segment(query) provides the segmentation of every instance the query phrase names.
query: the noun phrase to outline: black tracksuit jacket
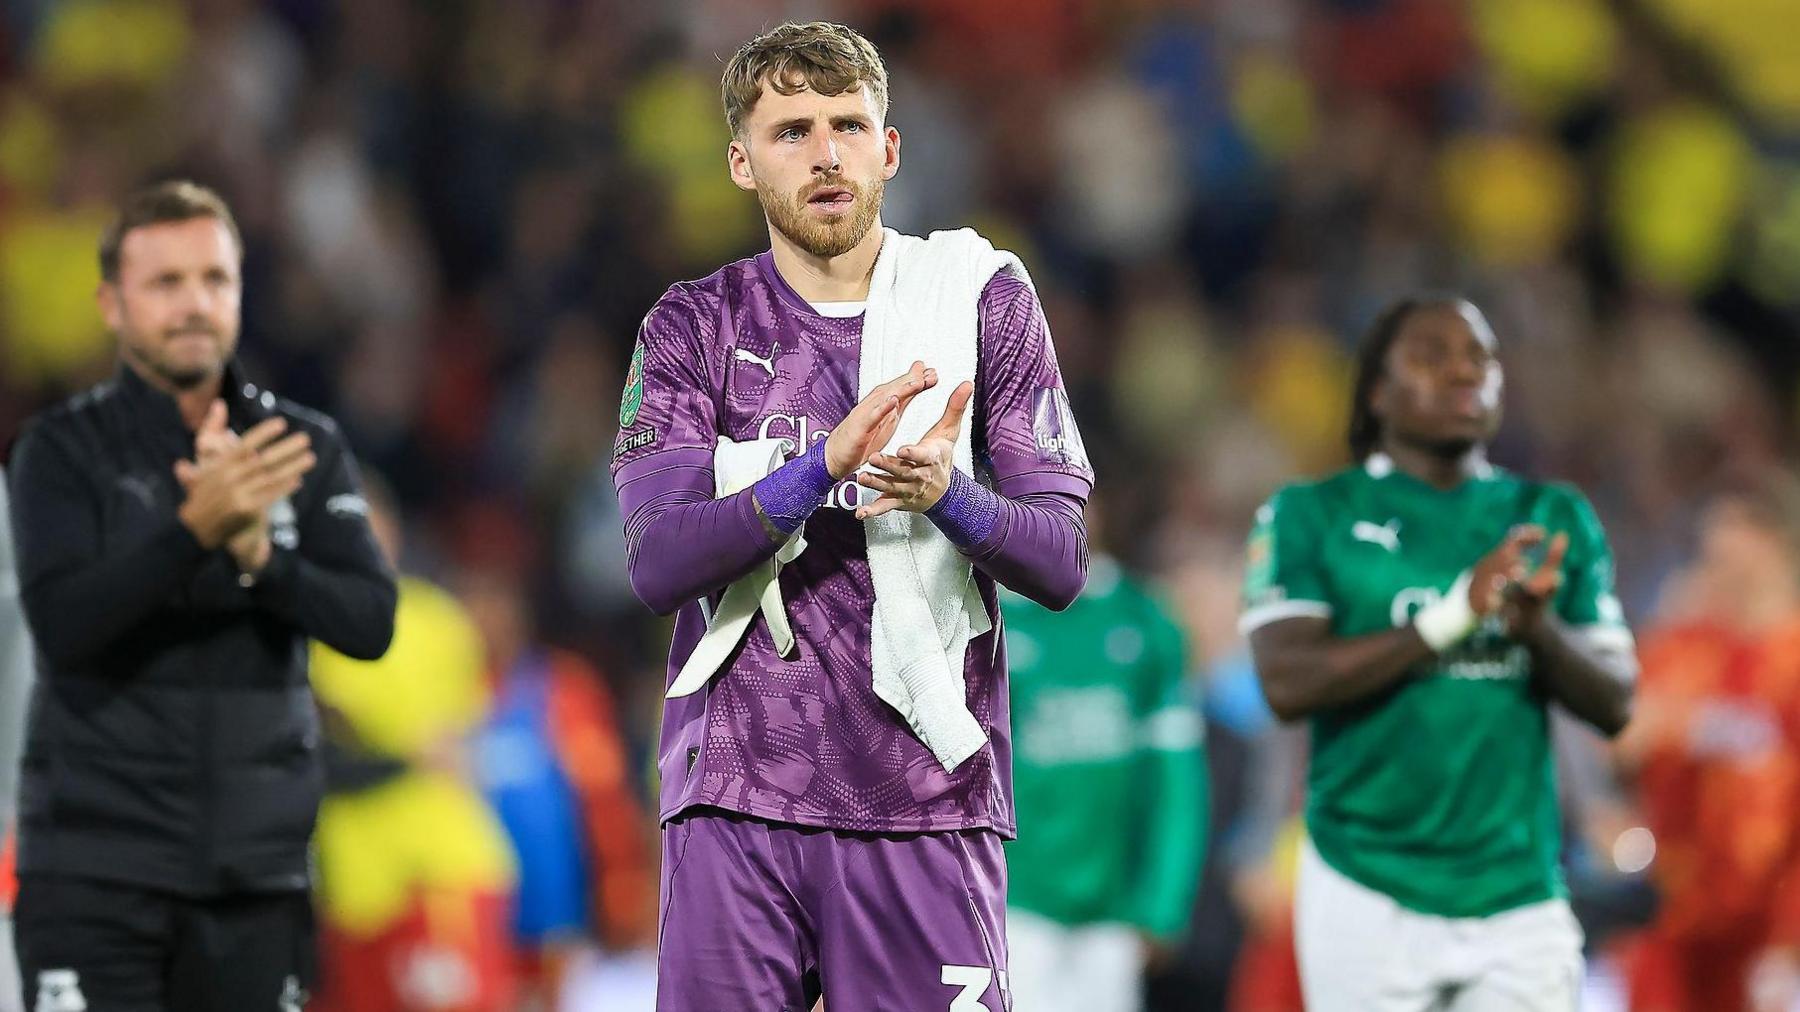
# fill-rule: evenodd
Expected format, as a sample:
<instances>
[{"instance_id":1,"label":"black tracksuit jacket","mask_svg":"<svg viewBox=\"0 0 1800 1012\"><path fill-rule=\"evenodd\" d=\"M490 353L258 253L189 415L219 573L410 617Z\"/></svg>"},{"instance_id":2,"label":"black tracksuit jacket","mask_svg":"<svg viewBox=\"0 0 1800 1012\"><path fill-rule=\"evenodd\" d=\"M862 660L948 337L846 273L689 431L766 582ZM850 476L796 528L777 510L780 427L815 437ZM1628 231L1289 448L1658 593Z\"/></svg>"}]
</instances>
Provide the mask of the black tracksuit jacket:
<instances>
[{"instance_id":1,"label":"black tracksuit jacket","mask_svg":"<svg viewBox=\"0 0 1800 1012\"><path fill-rule=\"evenodd\" d=\"M352 657L379 658L392 638L397 586L372 537L352 455L333 420L248 385L234 364L222 385L233 429L241 432L270 415L283 415L292 431L308 431L318 462L295 494L271 509L273 555L266 570L246 588L228 551L204 549L176 517L184 494L172 471L175 461L195 454L175 402L129 369L28 422L12 453L9 478L22 598L35 643L37 675L21 764L18 867L21 875L66 875L118 882L194 897L304 889L308 883L307 849L323 786L319 721L307 678L309 639L316 639Z\"/></svg>"}]
</instances>

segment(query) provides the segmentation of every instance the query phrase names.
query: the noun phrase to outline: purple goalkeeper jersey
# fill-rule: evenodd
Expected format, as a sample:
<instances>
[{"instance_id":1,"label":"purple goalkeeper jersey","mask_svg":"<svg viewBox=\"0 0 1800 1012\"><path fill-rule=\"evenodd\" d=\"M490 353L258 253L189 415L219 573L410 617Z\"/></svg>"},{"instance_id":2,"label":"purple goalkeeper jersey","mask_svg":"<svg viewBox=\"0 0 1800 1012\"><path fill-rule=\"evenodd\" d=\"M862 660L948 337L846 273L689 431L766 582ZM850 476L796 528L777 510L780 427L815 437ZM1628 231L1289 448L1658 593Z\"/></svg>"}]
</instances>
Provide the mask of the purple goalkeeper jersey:
<instances>
[{"instance_id":1,"label":"purple goalkeeper jersey","mask_svg":"<svg viewBox=\"0 0 1800 1012\"><path fill-rule=\"evenodd\" d=\"M665 702L659 762L663 819L695 805L710 805L783 822L875 833L987 828L1013 834L1006 666L990 568L1013 584L1049 567L1078 591L1086 561L1079 514L1094 478L1072 417L1042 312L1028 284L1002 273L987 283L980 301L977 389L971 420L978 477L1005 497L1011 548L988 561L979 547L968 550L995 630L971 641L965 660L966 700L990 742L949 774L872 688L870 651L873 592L862 525L852 513L860 498L876 495L850 481L837 484L805 522L806 551L780 571L780 586L799 646L792 660L779 657L762 618L704 691ZM701 522L668 545L702 549L703 562L677 560L673 573L637 549L658 503L712 495L711 459L719 434L738 441L777 437L788 441L791 458L828 435L856 404L862 318L822 316L787 285L766 253L728 266L701 281L674 285L646 317L628 377L613 465L633 552L633 579L644 599L674 607L697 565L725 565L732 570L702 592L715 604L726 583L773 553L776 545L747 494L706 504ZM672 681L706 629L698 594L678 608L667 675Z\"/></svg>"}]
</instances>

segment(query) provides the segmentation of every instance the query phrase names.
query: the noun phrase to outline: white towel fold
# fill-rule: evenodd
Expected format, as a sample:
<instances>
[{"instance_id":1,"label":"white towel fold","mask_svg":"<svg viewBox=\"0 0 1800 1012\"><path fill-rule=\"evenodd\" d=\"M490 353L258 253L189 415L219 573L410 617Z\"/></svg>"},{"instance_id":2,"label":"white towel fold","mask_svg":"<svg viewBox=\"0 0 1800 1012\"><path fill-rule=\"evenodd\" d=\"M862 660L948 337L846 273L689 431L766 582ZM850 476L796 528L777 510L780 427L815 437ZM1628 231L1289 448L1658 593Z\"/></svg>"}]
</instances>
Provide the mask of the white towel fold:
<instances>
[{"instance_id":1,"label":"white towel fold","mask_svg":"<svg viewBox=\"0 0 1800 1012\"><path fill-rule=\"evenodd\" d=\"M666 693L667 698L686 696L704 687L741 641L757 611L763 612L778 652L787 659L794 655L795 639L780 593L778 575L782 566L797 557L807 546L801 531L796 531L775 555L727 588L701 639ZM715 498L733 495L760 480L782 464L785 441L777 437L739 443L720 436L714 458Z\"/></svg>"},{"instance_id":2,"label":"white towel fold","mask_svg":"<svg viewBox=\"0 0 1800 1012\"><path fill-rule=\"evenodd\" d=\"M946 771L953 771L986 743L986 733L967 706L964 670L968 642L992 628L967 559L923 514L895 510L864 523L875 599L872 635L872 686L879 697L897 710ZM885 453L919 440L940 418L951 394L962 381L975 379L978 360L978 319L980 294L996 274L1006 270L1030 284L1022 263L969 229L933 233L923 239L887 229L873 272L861 343L858 397L866 397L877 385L905 372L916 359L937 370L938 385L913 399ZM972 408L967 414L955 445L954 466L973 475Z\"/></svg>"}]
</instances>

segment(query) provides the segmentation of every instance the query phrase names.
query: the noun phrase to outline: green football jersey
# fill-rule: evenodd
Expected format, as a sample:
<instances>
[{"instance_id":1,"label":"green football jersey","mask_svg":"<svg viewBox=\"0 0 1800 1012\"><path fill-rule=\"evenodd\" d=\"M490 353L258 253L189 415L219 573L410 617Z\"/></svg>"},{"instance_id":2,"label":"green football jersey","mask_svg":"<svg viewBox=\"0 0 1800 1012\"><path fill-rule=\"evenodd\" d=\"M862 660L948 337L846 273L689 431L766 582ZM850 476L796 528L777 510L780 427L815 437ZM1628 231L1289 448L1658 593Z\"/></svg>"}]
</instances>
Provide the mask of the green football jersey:
<instances>
[{"instance_id":1,"label":"green football jersey","mask_svg":"<svg viewBox=\"0 0 1800 1012\"><path fill-rule=\"evenodd\" d=\"M1464 641L1384 692L1313 716L1306 822L1317 852L1332 868L1412 909L1444 917L1486 916L1564 893L1558 862L1560 831L1544 690L1532 676L1529 650L1508 638L1499 619L1493 616ZM1259 510L1248 547L1243 630L1295 615L1327 617L1336 636L1352 637L1406 625L1519 524L1534 523L1569 536L1562 586L1551 605L1562 620L1597 637L1628 639L1613 585L1611 554L1597 518L1583 495L1571 486L1530 481L1494 468L1446 492L1397 470L1379 454L1365 464L1314 483L1287 485Z\"/></svg>"},{"instance_id":2,"label":"green football jersey","mask_svg":"<svg viewBox=\"0 0 1800 1012\"><path fill-rule=\"evenodd\" d=\"M1095 557L1083 595L1065 612L1054 613L1008 590L1000 594L1009 663L1018 838L1007 844L1009 903L1069 925L1122 921L1159 937L1177 936L1187 925L1204 856L1207 798L1200 712L1185 693L1186 651L1183 635L1165 607L1108 558Z\"/></svg>"}]
</instances>

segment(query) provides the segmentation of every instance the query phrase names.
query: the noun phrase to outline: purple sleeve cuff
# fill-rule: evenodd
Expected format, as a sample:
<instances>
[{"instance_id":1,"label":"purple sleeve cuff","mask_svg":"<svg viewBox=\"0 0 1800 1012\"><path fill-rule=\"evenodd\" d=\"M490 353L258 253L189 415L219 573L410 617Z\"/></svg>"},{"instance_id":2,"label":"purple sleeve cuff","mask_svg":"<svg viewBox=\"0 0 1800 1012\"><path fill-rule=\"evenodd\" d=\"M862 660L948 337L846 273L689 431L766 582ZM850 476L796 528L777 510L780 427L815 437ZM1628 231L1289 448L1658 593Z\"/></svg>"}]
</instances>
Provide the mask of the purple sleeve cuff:
<instances>
[{"instance_id":1,"label":"purple sleeve cuff","mask_svg":"<svg viewBox=\"0 0 1800 1012\"><path fill-rule=\"evenodd\" d=\"M786 463L755 484L755 499L763 514L773 526L785 535L793 534L823 502L835 483L825 463L825 440L816 440L804 454Z\"/></svg>"},{"instance_id":2,"label":"purple sleeve cuff","mask_svg":"<svg viewBox=\"0 0 1800 1012\"><path fill-rule=\"evenodd\" d=\"M939 501L926 511L926 516L960 549L969 550L979 546L991 536L1000 517L1000 501L995 493L976 482L960 469L952 468L949 486Z\"/></svg>"},{"instance_id":3,"label":"purple sleeve cuff","mask_svg":"<svg viewBox=\"0 0 1800 1012\"><path fill-rule=\"evenodd\" d=\"M1019 499L998 497L1000 512L992 535L967 553L979 568L1005 586L1053 610L1065 609L1079 596L1086 579L1088 557L1082 499L1058 493L1048 492L1028 495Z\"/></svg>"},{"instance_id":4,"label":"purple sleeve cuff","mask_svg":"<svg viewBox=\"0 0 1800 1012\"><path fill-rule=\"evenodd\" d=\"M718 590L775 554L782 542L759 516L752 488L722 499L713 499L712 453L698 449L684 448L663 451L625 464L615 475L625 525L629 574L634 592L658 614L666 614L686 603Z\"/></svg>"}]
</instances>

